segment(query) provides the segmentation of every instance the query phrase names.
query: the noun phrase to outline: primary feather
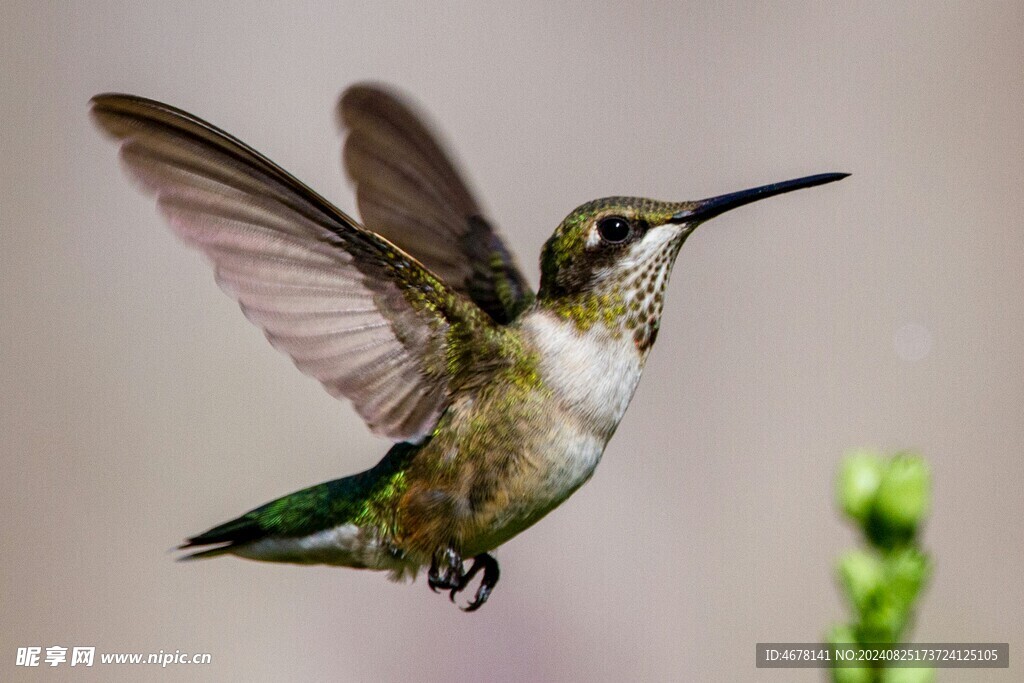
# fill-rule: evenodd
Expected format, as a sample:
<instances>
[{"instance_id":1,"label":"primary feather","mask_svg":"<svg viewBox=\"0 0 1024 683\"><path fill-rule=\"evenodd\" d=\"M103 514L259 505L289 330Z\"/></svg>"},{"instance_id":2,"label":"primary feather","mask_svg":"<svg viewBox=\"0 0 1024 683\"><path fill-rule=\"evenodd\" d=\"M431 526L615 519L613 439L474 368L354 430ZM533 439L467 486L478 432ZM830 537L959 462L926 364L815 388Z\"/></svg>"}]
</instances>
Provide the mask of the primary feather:
<instances>
[{"instance_id":1,"label":"primary feather","mask_svg":"<svg viewBox=\"0 0 1024 683\"><path fill-rule=\"evenodd\" d=\"M347 89L338 106L339 123L348 131L343 154L345 169L355 185L360 215L366 226L404 248L455 289L467 295L498 323L505 324L516 318L533 301L533 294L500 237L487 221L465 181L420 116L398 96L383 87L363 83Z\"/></svg>"},{"instance_id":2,"label":"primary feather","mask_svg":"<svg viewBox=\"0 0 1024 683\"><path fill-rule=\"evenodd\" d=\"M479 354L487 354L494 322L469 299L448 285L396 245L366 229L265 157L212 125L173 107L135 96L108 94L93 98L92 116L105 131L122 142L121 156L128 170L155 196L178 236L210 257L220 286L237 300L246 316L263 330L272 344L291 356L298 368L319 380L332 395L349 398L373 431L396 440L418 441L430 433L456 387L472 373Z\"/></svg>"}]
</instances>

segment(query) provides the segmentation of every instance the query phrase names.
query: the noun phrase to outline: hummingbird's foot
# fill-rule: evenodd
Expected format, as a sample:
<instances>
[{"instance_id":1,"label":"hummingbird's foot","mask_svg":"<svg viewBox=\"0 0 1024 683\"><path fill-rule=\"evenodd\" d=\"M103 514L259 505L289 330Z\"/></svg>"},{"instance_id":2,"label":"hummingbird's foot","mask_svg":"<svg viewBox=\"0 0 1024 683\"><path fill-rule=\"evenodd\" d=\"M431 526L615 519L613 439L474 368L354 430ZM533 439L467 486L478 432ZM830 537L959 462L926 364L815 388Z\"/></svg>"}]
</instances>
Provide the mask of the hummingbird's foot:
<instances>
[{"instance_id":1,"label":"hummingbird's foot","mask_svg":"<svg viewBox=\"0 0 1024 683\"><path fill-rule=\"evenodd\" d=\"M475 577L482 571L483 577L472 602L460 609L467 612L477 611L486 601L500 577L499 565L493 557L485 553L475 556L469 571L465 571L464 564L461 555L450 547L434 556L428 575L428 585L433 591L448 590L450 599L454 604L456 595L464 590Z\"/></svg>"},{"instance_id":2,"label":"hummingbird's foot","mask_svg":"<svg viewBox=\"0 0 1024 683\"><path fill-rule=\"evenodd\" d=\"M477 573L483 570L483 576L473 601L461 609L467 612L477 611L487 600L500 575L499 566L496 560L488 554L484 553L476 556L470 569L463 577L460 586L451 588L450 599L454 603L456 594L462 591L470 583Z\"/></svg>"},{"instance_id":3,"label":"hummingbird's foot","mask_svg":"<svg viewBox=\"0 0 1024 683\"><path fill-rule=\"evenodd\" d=\"M449 590L458 591L465 587L466 575L461 555L450 547L434 556L428 575L428 585L435 594L439 590Z\"/></svg>"}]
</instances>

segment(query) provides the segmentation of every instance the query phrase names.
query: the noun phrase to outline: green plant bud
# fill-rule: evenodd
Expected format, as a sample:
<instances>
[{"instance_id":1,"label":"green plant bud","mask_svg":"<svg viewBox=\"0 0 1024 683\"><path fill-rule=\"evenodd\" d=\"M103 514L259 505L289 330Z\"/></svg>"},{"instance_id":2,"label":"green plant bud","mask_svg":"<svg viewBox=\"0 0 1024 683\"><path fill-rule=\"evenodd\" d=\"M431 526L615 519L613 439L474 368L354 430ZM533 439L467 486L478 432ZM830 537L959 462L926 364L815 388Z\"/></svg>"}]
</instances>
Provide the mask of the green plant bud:
<instances>
[{"instance_id":1,"label":"green plant bud","mask_svg":"<svg viewBox=\"0 0 1024 683\"><path fill-rule=\"evenodd\" d=\"M895 598L891 593L883 589L874 594L871 604L861 614L861 623L858 629L859 642L866 643L892 643L898 641L908 620L908 606Z\"/></svg>"},{"instance_id":2,"label":"green plant bud","mask_svg":"<svg viewBox=\"0 0 1024 683\"><path fill-rule=\"evenodd\" d=\"M841 468L837 486L839 503L845 514L857 521L864 522L870 511L885 468L882 458L874 452L862 449L850 453L844 460Z\"/></svg>"},{"instance_id":3,"label":"green plant bud","mask_svg":"<svg viewBox=\"0 0 1024 683\"><path fill-rule=\"evenodd\" d=\"M898 601L907 606L912 605L931 574L931 565L928 556L914 548L906 548L893 553L884 560L887 589L894 597Z\"/></svg>"},{"instance_id":4,"label":"green plant bud","mask_svg":"<svg viewBox=\"0 0 1024 683\"><path fill-rule=\"evenodd\" d=\"M873 601L874 597L883 586L885 579L885 573L882 561L874 554L862 551L857 550L848 552L842 556L839 562L838 569L840 580L851 603L859 612L863 612Z\"/></svg>"},{"instance_id":5,"label":"green plant bud","mask_svg":"<svg viewBox=\"0 0 1024 683\"><path fill-rule=\"evenodd\" d=\"M879 524L895 531L912 533L923 520L928 511L930 496L930 473L924 460L916 455L902 454L894 457L888 464L879 484L872 509L872 515Z\"/></svg>"}]
</instances>

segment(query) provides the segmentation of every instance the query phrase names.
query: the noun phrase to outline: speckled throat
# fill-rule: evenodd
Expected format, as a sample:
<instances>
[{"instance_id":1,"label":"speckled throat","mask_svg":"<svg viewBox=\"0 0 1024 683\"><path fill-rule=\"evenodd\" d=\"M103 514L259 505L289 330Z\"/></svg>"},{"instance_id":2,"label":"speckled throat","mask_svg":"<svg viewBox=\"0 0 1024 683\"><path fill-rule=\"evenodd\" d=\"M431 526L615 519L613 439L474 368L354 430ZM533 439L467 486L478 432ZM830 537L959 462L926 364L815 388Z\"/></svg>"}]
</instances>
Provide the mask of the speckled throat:
<instances>
[{"instance_id":1,"label":"speckled throat","mask_svg":"<svg viewBox=\"0 0 1024 683\"><path fill-rule=\"evenodd\" d=\"M674 263L689 231L674 225L664 225L649 230L645 236L594 272L592 288L544 301L543 305L556 313L561 317L574 322L580 331L586 331L598 323L608 328L614 338L629 335L640 353L646 355L657 338L663 308L665 292Z\"/></svg>"}]
</instances>

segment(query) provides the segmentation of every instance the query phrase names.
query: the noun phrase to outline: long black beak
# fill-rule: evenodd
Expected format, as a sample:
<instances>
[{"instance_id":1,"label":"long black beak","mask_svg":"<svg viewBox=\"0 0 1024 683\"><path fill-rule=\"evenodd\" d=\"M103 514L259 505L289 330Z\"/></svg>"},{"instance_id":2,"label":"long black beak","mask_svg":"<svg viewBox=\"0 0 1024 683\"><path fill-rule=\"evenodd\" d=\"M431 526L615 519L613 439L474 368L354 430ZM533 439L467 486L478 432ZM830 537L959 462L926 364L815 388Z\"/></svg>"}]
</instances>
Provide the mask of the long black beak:
<instances>
[{"instance_id":1,"label":"long black beak","mask_svg":"<svg viewBox=\"0 0 1024 683\"><path fill-rule=\"evenodd\" d=\"M690 208L679 211L672 216L670 223L692 223L701 222L743 205L777 195L792 191L830 183L848 177L849 173L825 173L771 184L696 201Z\"/></svg>"}]
</instances>

